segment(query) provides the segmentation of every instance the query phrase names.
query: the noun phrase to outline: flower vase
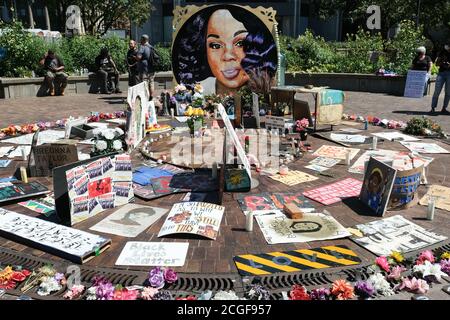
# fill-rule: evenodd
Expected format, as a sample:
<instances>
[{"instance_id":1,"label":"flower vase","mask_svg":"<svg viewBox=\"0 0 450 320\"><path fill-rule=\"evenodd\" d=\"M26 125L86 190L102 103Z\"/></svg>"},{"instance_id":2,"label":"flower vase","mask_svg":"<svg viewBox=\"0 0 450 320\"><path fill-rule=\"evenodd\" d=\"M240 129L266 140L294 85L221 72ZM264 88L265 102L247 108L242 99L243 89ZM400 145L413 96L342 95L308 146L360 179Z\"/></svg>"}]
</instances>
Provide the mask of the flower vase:
<instances>
[{"instance_id":1,"label":"flower vase","mask_svg":"<svg viewBox=\"0 0 450 320\"><path fill-rule=\"evenodd\" d=\"M305 131L301 131L300 133L300 137L301 141L306 141L307 139L308 133Z\"/></svg>"}]
</instances>

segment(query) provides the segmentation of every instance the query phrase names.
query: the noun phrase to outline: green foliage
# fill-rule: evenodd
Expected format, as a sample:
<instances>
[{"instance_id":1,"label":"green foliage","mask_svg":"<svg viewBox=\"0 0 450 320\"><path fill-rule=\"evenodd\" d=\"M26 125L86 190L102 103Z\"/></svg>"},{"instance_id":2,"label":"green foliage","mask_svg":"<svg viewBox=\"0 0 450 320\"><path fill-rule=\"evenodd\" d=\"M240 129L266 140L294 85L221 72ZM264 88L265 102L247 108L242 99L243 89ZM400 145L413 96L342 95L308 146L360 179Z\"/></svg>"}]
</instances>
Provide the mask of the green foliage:
<instances>
[{"instance_id":1,"label":"green foliage","mask_svg":"<svg viewBox=\"0 0 450 320\"><path fill-rule=\"evenodd\" d=\"M155 45L155 48L160 58L158 65L156 67L156 71L170 71L171 69L171 51L170 47L165 47L161 45Z\"/></svg>"},{"instance_id":2,"label":"green foliage","mask_svg":"<svg viewBox=\"0 0 450 320\"><path fill-rule=\"evenodd\" d=\"M408 121L406 127L404 131L406 134L417 135L436 135L441 137L446 136L442 129L439 125L428 118L424 117L420 118L414 117Z\"/></svg>"}]
</instances>

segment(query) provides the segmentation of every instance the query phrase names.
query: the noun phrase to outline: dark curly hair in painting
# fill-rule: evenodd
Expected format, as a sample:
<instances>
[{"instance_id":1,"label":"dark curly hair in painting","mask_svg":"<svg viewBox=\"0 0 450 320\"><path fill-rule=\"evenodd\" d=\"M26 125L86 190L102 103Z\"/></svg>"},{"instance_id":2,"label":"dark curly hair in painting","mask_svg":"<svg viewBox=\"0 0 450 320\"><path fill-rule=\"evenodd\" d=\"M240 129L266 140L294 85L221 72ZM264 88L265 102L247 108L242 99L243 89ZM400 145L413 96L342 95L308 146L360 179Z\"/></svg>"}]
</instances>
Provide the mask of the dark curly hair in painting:
<instances>
[{"instance_id":1,"label":"dark curly hair in painting","mask_svg":"<svg viewBox=\"0 0 450 320\"><path fill-rule=\"evenodd\" d=\"M243 23L248 32L243 44L243 49L246 57L242 59L241 65L247 74L251 72L264 71L272 77L275 76L278 61L276 44L273 36L264 23L252 13L245 9L234 5L213 5L201 10L188 19L180 29L174 41L172 51L172 56L173 72L178 83L182 83L188 86L206 79L213 76L209 66L206 51L206 37L208 22L211 15L216 11L222 9L228 10L235 19Z\"/></svg>"}]
</instances>

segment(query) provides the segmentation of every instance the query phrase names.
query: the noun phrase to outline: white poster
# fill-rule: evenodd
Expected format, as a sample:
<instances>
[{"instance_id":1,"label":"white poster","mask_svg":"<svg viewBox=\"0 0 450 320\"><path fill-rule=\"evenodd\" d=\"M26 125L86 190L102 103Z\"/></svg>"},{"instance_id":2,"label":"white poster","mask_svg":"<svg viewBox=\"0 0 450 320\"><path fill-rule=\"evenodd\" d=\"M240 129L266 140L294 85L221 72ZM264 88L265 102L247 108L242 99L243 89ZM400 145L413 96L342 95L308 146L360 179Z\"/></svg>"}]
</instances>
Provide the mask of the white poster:
<instances>
[{"instance_id":1,"label":"white poster","mask_svg":"<svg viewBox=\"0 0 450 320\"><path fill-rule=\"evenodd\" d=\"M397 131L390 131L386 132L372 133L372 135L391 141L396 140L409 142L414 141L420 141L420 139L407 135Z\"/></svg>"},{"instance_id":2,"label":"white poster","mask_svg":"<svg viewBox=\"0 0 450 320\"><path fill-rule=\"evenodd\" d=\"M364 174L364 170L365 162L369 161L370 157L372 157L380 161L388 163L393 162L392 167L397 170L408 170L422 166L427 166L434 159L432 158L416 154L413 155L408 152L401 152L390 150L377 149L379 150L368 150L356 160L354 164L350 167L348 171L353 173Z\"/></svg>"},{"instance_id":3,"label":"white poster","mask_svg":"<svg viewBox=\"0 0 450 320\"><path fill-rule=\"evenodd\" d=\"M144 81L128 89L127 102L130 110L127 114L128 120L127 118L126 139L127 145L135 147L140 143L145 136L146 124L146 117L149 116L149 125L156 124L156 117L154 104L149 102L149 93L147 81Z\"/></svg>"},{"instance_id":4,"label":"white poster","mask_svg":"<svg viewBox=\"0 0 450 320\"><path fill-rule=\"evenodd\" d=\"M404 92L404 97L417 98L422 98L424 93L425 85L425 84L427 80L427 71L409 70L407 76Z\"/></svg>"},{"instance_id":5,"label":"white poster","mask_svg":"<svg viewBox=\"0 0 450 320\"><path fill-rule=\"evenodd\" d=\"M104 246L104 244L111 241L99 236L44 220L24 215L11 211L0 208L0 231L20 238L26 241L30 241L40 246L43 246L60 251L81 259L85 256Z\"/></svg>"},{"instance_id":6,"label":"white poster","mask_svg":"<svg viewBox=\"0 0 450 320\"><path fill-rule=\"evenodd\" d=\"M273 210L273 214L256 215L255 217L268 244L273 244L290 243L316 241L322 240L343 238L350 236L350 233L337 221L330 215L322 213L304 213L303 219L290 219L279 210Z\"/></svg>"},{"instance_id":7,"label":"white poster","mask_svg":"<svg viewBox=\"0 0 450 320\"><path fill-rule=\"evenodd\" d=\"M144 231L163 216L169 210L160 208L134 204L127 204L121 207L106 218L90 228L90 230L132 238L136 237Z\"/></svg>"},{"instance_id":8,"label":"white poster","mask_svg":"<svg viewBox=\"0 0 450 320\"><path fill-rule=\"evenodd\" d=\"M364 143L365 141L368 137L363 135L353 134L339 134L331 133L330 135L330 139L334 141L336 141L344 143Z\"/></svg>"},{"instance_id":9,"label":"white poster","mask_svg":"<svg viewBox=\"0 0 450 320\"><path fill-rule=\"evenodd\" d=\"M408 142L400 142L401 144L413 152L419 153L432 154L446 154L450 153L450 152L445 149L434 143L428 143Z\"/></svg>"},{"instance_id":10,"label":"white poster","mask_svg":"<svg viewBox=\"0 0 450 320\"><path fill-rule=\"evenodd\" d=\"M251 169L249 161L242 146L238 137L229 119L225 109L222 104L218 104L218 110L224 122L226 128L237 151L237 153L248 174L249 178L251 178Z\"/></svg>"},{"instance_id":11,"label":"white poster","mask_svg":"<svg viewBox=\"0 0 450 320\"><path fill-rule=\"evenodd\" d=\"M430 246L448 238L431 232L430 232L399 215L374 221L364 224L356 225L356 228L364 235L361 237L352 236L351 239L368 250L377 255L384 256L390 255L392 251L397 251L403 253L418 250L422 248Z\"/></svg>"},{"instance_id":12,"label":"white poster","mask_svg":"<svg viewBox=\"0 0 450 320\"><path fill-rule=\"evenodd\" d=\"M331 158L322 157L318 157L308 162L312 165L318 165L318 166L330 168L334 166L340 162L342 160Z\"/></svg>"},{"instance_id":13,"label":"white poster","mask_svg":"<svg viewBox=\"0 0 450 320\"><path fill-rule=\"evenodd\" d=\"M155 266L176 267L184 265L189 245L189 243L178 243L170 242L172 243L152 242L136 242L127 242L116 262L115 265L134 266Z\"/></svg>"},{"instance_id":14,"label":"white poster","mask_svg":"<svg viewBox=\"0 0 450 320\"><path fill-rule=\"evenodd\" d=\"M191 234L203 236L210 239L215 240L218 234L218 233L225 207L214 204L202 202L183 202L174 204L167 218L158 235L160 237L172 234Z\"/></svg>"},{"instance_id":15,"label":"white poster","mask_svg":"<svg viewBox=\"0 0 450 320\"><path fill-rule=\"evenodd\" d=\"M65 137L65 131L63 130L45 130L39 132L38 137L37 145L40 145L46 143L53 143L60 139L66 138ZM31 134L27 134L12 138L4 140L3 141L3 142L15 144L26 145L30 145L31 147L33 137L35 133L29 133Z\"/></svg>"}]
</instances>

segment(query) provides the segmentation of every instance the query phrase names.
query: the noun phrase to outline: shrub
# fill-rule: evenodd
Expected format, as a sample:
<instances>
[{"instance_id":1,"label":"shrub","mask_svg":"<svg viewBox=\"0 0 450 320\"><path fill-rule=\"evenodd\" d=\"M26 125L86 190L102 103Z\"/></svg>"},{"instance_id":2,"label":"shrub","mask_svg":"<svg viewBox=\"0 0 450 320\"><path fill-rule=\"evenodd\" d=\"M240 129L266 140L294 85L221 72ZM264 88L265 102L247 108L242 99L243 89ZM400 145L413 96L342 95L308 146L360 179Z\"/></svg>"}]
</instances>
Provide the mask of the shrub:
<instances>
[{"instance_id":1,"label":"shrub","mask_svg":"<svg viewBox=\"0 0 450 320\"><path fill-rule=\"evenodd\" d=\"M156 45L155 48L160 57L160 59L159 63L156 67L156 71L171 71L171 51L170 47L166 47L161 45Z\"/></svg>"}]
</instances>

